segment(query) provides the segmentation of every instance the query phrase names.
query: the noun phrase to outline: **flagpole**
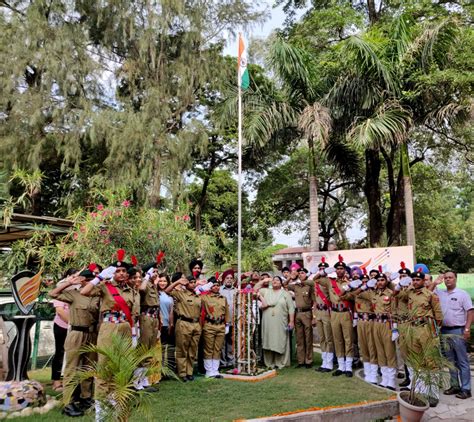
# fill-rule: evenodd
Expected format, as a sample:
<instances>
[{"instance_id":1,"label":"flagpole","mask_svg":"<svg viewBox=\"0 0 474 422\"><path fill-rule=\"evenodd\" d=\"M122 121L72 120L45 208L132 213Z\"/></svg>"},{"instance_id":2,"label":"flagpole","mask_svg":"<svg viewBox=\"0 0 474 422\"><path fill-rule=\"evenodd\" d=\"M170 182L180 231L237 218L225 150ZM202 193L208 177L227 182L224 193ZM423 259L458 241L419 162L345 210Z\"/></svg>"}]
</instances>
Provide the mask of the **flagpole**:
<instances>
[{"instance_id":1,"label":"flagpole","mask_svg":"<svg viewBox=\"0 0 474 422\"><path fill-rule=\"evenodd\" d=\"M238 66L238 75L237 73L238 83L238 233L237 258L238 296L238 314L241 318L241 269L241 254L242 216L241 202L242 188L242 102L241 95L242 91L241 86L241 64L239 61ZM241 371L241 359L242 341L241 337L242 330L238 328L237 333L238 338L237 345L237 363L239 374ZM240 40L241 34L239 34L239 42ZM243 320L242 323L246 323Z\"/></svg>"}]
</instances>

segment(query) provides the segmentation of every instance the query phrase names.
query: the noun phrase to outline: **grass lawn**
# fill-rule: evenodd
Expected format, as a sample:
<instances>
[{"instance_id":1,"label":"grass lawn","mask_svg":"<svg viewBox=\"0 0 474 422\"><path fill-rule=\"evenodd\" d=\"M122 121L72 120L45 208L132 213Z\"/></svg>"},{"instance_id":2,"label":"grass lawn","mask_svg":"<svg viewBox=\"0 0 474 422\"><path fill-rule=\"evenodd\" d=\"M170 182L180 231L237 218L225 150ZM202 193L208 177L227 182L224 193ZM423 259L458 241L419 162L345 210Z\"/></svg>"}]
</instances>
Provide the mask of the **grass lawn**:
<instances>
[{"instance_id":1,"label":"grass lawn","mask_svg":"<svg viewBox=\"0 0 474 422\"><path fill-rule=\"evenodd\" d=\"M368 400L379 400L389 398L392 394L371 386L357 378L333 377L329 374L318 373L313 370L288 368L280 371L275 378L253 383L236 381L207 379L197 376L195 382L183 383L176 381L165 381L161 383L160 391L153 394L153 420L160 421L228 421L247 418L269 416L279 413L314 407L334 406ZM43 421L63 421L66 417L61 414L58 408L46 414L22 418L20 420ZM53 395L50 385L50 369L30 372L30 377L48 384L47 393ZM77 421L89 421L93 420L92 416L73 419ZM320 363L319 355L315 355L316 364ZM131 420L142 420L138 417Z\"/></svg>"}]
</instances>

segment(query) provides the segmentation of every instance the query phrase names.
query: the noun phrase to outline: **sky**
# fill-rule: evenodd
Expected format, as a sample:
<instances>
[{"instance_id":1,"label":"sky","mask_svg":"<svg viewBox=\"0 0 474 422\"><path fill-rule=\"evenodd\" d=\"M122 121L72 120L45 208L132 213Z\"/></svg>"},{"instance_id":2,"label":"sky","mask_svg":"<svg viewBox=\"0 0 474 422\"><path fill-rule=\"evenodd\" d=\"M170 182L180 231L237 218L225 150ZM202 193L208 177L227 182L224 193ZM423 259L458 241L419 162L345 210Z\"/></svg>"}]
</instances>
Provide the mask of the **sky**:
<instances>
[{"instance_id":1,"label":"sky","mask_svg":"<svg viewBox=\"0 0 474 422\"><path fill-rule=\"evenodd\" d=\"M256 26L251 33L243 33L244 37L247 41L251 38L266 38L273 30L282 26L285 19L285 15L281 6L277 8L272 7L274 1L270 0L266 1L269 16L268 20L262 25ZM300 246L299 241L303 238L304 233L300 231L296 231L289 235L284 234L280 229L274 229L273 232L275 244L284 244L290 247L295 246ZM349 228L347 234L349 240L353 242L363 237L365 232L362 229L360 221L355 221L353 227ZM229 41L224 51L225 55L237 56L237 41L233 40ZM301 11L298 16L301 16L305 11Z\"/></svg>"}]
</instances>

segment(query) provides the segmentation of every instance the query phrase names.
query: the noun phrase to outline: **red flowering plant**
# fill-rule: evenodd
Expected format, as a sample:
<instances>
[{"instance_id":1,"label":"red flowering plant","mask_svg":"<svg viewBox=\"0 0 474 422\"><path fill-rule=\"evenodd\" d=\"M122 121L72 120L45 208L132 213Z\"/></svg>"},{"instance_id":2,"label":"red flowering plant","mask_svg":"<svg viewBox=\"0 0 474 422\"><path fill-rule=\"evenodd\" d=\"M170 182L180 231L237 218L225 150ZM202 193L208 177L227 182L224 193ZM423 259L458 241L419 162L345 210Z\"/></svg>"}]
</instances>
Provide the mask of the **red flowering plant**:
<instances>
[{"instance_id":1,"label":"red flowering plant","mask_svg":"<svg viewBox=\"0 0 474 422\"><path fill-rule=\"evenodd\" d=\"M59 276L68 268L82 268L93 262L106 266L112 261L118 248L123 248L126 252L125 260L130 262L132 254L137 257L139 265L154 261L159 251L164 251L165 255L161 263L161 268L169 273L176 271L188 271L188 263L194 257L200 257L210 264L215 253L215 244L210 236L199 234L192 229L188 212L185 208L175 212L138 207L130 200L115 194L107 194L94 206L86 210L79 210L74 217L74 225L67 235L52 242L51 238L45 247L36 239L32 251L28 246L28 241L23 241L21 248L13 248L19 252L10 254L8 259L15 262L19 267L25 267L27 256L33 257L46 272Z\"/></svg>"}]
</instances>

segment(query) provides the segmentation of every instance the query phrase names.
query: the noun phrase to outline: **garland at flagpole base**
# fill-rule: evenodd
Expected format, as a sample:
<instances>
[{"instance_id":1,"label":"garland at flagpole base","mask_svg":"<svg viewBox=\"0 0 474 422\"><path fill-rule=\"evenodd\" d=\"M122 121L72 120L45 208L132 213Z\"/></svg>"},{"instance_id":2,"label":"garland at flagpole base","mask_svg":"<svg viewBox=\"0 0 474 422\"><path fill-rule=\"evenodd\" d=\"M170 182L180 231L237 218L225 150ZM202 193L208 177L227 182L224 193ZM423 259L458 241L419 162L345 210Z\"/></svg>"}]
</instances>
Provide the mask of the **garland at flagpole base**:
<instances>
[{"instance_id":1,"label":"garland at flagpole base","mask_svg":"<svg viewBox=\"0 0 474 422\"><path fill-rule=\"evenodd\" d=\"M238 291L234 298L234 318L233 323L234 327L233 346L236 363L236 367L231 371L232 375L256 375L264 373L266 369L258 368L259 361L262 355L260 333L260 313L257 300L252 289L245 289Z\"/></svg>"}]
</instances>

